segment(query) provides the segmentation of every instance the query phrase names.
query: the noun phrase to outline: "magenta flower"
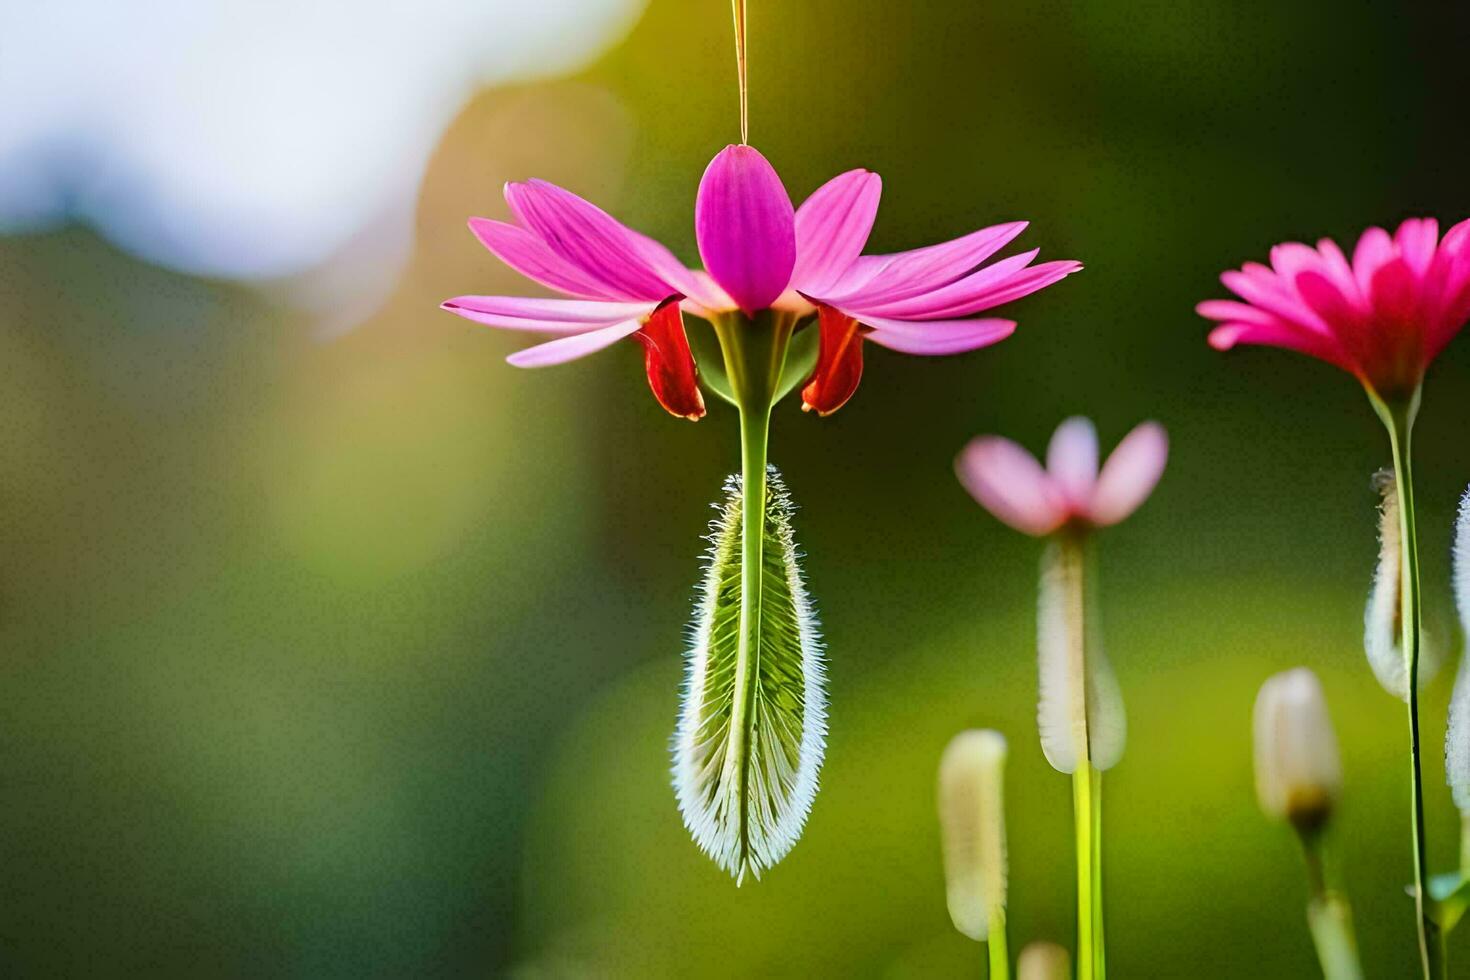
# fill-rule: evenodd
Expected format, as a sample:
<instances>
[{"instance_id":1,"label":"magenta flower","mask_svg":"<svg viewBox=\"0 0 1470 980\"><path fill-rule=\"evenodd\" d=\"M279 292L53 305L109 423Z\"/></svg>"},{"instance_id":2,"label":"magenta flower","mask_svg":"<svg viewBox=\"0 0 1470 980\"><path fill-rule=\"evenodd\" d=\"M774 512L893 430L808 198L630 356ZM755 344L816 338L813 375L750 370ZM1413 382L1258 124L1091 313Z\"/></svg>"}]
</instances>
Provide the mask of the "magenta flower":
<instances>
[{"instance_id":1,"label":"magenta flower","mask_svg":"<svg viewBox=\"0 0 1470 980\"><path fill-rule=\"evenodd\" d=\"M769 308L801 319L818 314L818 365L803 392L804 407L826 415L846 402L861 379L863 338L901 352L925 355L953 354L986 346L1011 334L1015 322L974 316L1048 286L1080 268L1080 262L1060 261L1032 265L1034 250L981 266L1025 228L1023 221L987 228L947 243L892 255L862 256L877 210L882 183L876 174L856 169L830 180L796 210L770 163L753 147L732 144L714 157L701 180L695 207L696 236L705 271L687 269L662 245L621 224L577 195L541 181L507 185L506 196L516 223L471 219L471 229L486 247L518 272L572 299L464 296L444 302L443 308L489 326L548 334L557 338L510 356L510 363L528 368L579 358L630 336L644 344L650 385L661 404L673 414L695 419L705 412L680 310L711 319L739 312L750 318Z\"/></svg>"},{"instance_id":2,"label":"magenta flower","mask_svg":"<svg viewBox=\"0 0 1470 980\"><path fill-rule=\"evenodd\" d=\"M1148 498L1162 475L1169 452L1164 428L1155 422L1142 422L1121 441L1099 471L1098 443L1094 427L1088 419L1074 416L1061 423L1048 446L1045 469L1030 453L1012 441L994 435L973 439L956 458L956 475L973 497L999 520L1026 534L1043 537L1065 527L1086 528L1114 525L1129 516Z\"/></svg>"},{"instance_id":3,"label":"magenta flower","mask_svg":"<svg viewBox=\"0 0 1470 980\"><path fill-rule=\"evenodd\" d=\"M1324 360L1354 374L1369 390L1388 400L1406 400L1418 387L1429 364L1470 319L1470 221L1461 221L1440 239L1435 219L1404 220L1393 237L1377 226L1361 234L1350 261L1331 239L1322 239L1315 249L1300 243L1284 243L1271 249L1270 268L1253 262L1221 276L1223 284L1243 300L1213 300L1200 303L1196 311L1219 324L1209 335L1210 345L1224 351L1240 343L1284 347Z\"/></svg>"}]
</instances>

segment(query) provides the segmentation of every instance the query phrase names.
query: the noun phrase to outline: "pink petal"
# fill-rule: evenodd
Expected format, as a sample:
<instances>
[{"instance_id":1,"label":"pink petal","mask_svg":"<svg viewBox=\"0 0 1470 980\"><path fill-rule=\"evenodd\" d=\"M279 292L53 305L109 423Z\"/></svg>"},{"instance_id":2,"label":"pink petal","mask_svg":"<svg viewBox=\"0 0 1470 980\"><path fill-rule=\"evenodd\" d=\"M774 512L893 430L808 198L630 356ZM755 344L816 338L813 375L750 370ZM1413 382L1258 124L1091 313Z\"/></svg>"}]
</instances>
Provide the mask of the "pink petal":
<instances>
[{"instance_id":1,"label":"pink petal","mask_svg":"<svg viewBox=\"0 0 1470 980\"><path fill-rule=\"evenodd\" d=\"M1335 342L1298 325L1274 318L1270 324L1242 321L1227 321L1210 332L1208 340L1211 347L1220 351L1227 351L1240 344L1278 347L1299 352L1327 362L1351 373L1356 373L1356 367Z\"/></svg>"},{"instance_id":2,"label":"pink petal","mask_svg":"<svg viewBox=\"0 0 1470 980\"><path fill-rule=\"evenodd\" d=\"M1026 534L1043 536L1058 528L1066 516L1065 503L1052 485L1046 473L1032 455L1010 440L994 436L986 436L972 440L958 455L955 465L957 477L973 498L1004 523Z\"/></svg>"},{"instance_id":3,"label":"pink petal","mask_svg":"<svg viewBox=\"0 0 1470 980\"><path fill-rule=\"evenodd\" d=\"M702 270L689 270L691 288L685 292L686 299L680 304L684 311L709 320L713 314L738 309L737 305L709 275Z\"/></svg>"},{"instance_id":4,"label":"pink petal","mask_svg":"<svg viewBox=\"0 0 1470 980\"><path fill-rule=\"evenodd\" d=\"M594 299L615 299L606 287L554 253L539 237L523 228L508 223L475 217L468 220L469 228L479 241L506 265L535 282L564 293Z\"/></svg>"},{"instance_id":5,"label":"pink petal","mask_svg":"<svg viewBox=\"0 0 1470 980\"><path fill-rule=\"evenodd\" d=\"M869 310L878 315L917 317L932 309L938 310L976 292L992 287L1025 268L1039 253L1039 249L1033 249L998 261L946 285L899 300L877 303L861 299L844 301L846 305Z\"/></svg>"},{"instance_id":6,"label":"pink petal","mask_svg":"<svg viewBox=\"0 0 1470 980\"><path fill-rule=\"evenodd\" d=\"M1366 314L1355 305L1342 291L1334 280L1318 271L1311 270L1299 273L1295 279L1295 287L1304 302L1322 321L1333 326L1333 333L1340 338L1358 338L1365 327Z\"/></svg>"},{"instance_id":7,"label":"pink petal","mask_svg":"<svg viewBox=\"0 0 1470 980\"><path fill-rule=\"evenodd\" d=\"M627 229L640 246L642 254L659 277L682 296L693 299L695 303L707 309L715 309L723 301L726 309L734 309L733 304L728 304L728 297L701 271L688 268L667 248L652 238L632 229Z\"/></svg>"},{"instance_id":8,"label":"pink petal","mask_svg":"<svg viewBox=\"0 0 1470 980\"><path fill-rule=\"evenodd\" d=\"M1445 234L1440 246L1440 251L1458 254L1470 245L1470 219L1466 219L1451 227Z\"/></svg>"},{"instance_id":9,"label":"pink petal","mask_svg":"<svg viewBox=\"0 0 1470 980\"><path fill-rule=\"evenodd\" d=\"M1247 263L1238 271L1223 272L1220 279L1226 287L1250 304L1298 325L1307 330L1330 337L1331 331L1300 297L1291 283L1283 281L1273 270L1257 263Z\"/></svg>"},{"instance_id":10,"label":"pink petal","mask_svg":"<svg viewBox=\"0 0 1470 980\"><path fill-rule=\"evenodd\" d=\"M1352 261L1353 271L1362 295L1368 297L1372 295L1372 280L1378 269L1396 257L1396 251L1391 238L1383 228L1371 227L1362 234L1354 250Z\"/></svg>"},{"instance_id":11,"label":"pink petal","mask_svg":"<svg viewBox=\"0 0 1470 980\"><path fill-rule=\"evenodd\" d=\"M966 352L992 345L1011 335L1016 327L1015 321L1000 319L974 319L947 321L910 321L865 317L860 321L874 330L864 338L898 352L926 356L943 356Z\"/></svg>"},{"instance_id":12,"label":"pink petal","mask_svg":"<svg viewBox=\"0 0 1470 980\"><path fill-rule=\"evenodd\" d=\"M445 301L440 308L485 325L502 328L537 332L571 334L645 317L653 311L655 303L622 303L575 300L488 296L462 296Z\"/></svg>"},{"instance_id":13,"label":"pink petal","mask_svg":"<svg viewBox=\"0 0 1470 980\"><path fill-rule=\"evenodd\" d=\"M877 174L859 169L842 174L829 181L812 194L795 212L796 260L790 281L796 289L812 294L818 294L831 287L859 256L868 239L878 209L881 192L881 179Z\"/></svg>"},{"instance_id":14,"label":"pink petal","mask_svg":"<svg viewBox=\"0 0 1470 980\"><path fill-rule=\"evenodd\" d=\"M834 296L852 295L858 292L889 264L893 257L885 255L864 255L857 258L848 268L825 292Z\"/></svg>"},{"instance_id":15,"label":"pink petal","mask_svg":"<svg viewBox=\"0 0 1470 980\"><path fill-rule=\"evenodd\" d=\"M933 319L970 316L1022 298L1057 282L1081 269L1081 263L1069 260L1055 261L1033 266L1026 265L1037 254L1034 250L994 263L947 287L873 311L884 315Z\"/></svg>"},{"instance_id":16,"label":"pink petal","mask_svg":"<svg viewBox=\"0 0 1470 980\"><path fill-rule=\"evenodd\" d=\"M507 184L505 191L506 200L519 221L543 240L550 250L604 288L608 298L658 302L679 291L660 276L647 256L649 239L628 229L599 208L570 192L541 180Z\"/></svg>"},{"instance_id":17,"label":"pink petal","mask_svg":"<svg viewBox=\"0 0 1470 980\"><path fill-rule=\"evenodd\" d=\"M506 361L514 366L526 368L546 366L563 363L591 354L637 332L642 327L642 321L634 319L570 336L562 337L552 341L519 351L509 356Z\"/></svg>"},{"instance_id":18,"label":"pink petal","mask_svg":"<svg viewBox=\"0 0 1470 980\"><path fill-rule=\"evenodd\" d=\"M1433 217L1422 219L1408 219L1401 223L1395 234L1395 242L1405 263L1416 278L1422 279L1428 271L1435 255L1439 240L1438 223Z\"/></svg>"},{"instance_id":19,"label":"pink petal","mask_svg":"<svg viewBox=\"0 0 1470 980\"><path fill-rule=\"evenodd\" d=\"M1145 422L1134 428L1115 449L1105 463L1098 478L1089 512L1090 520L1100 527L1115 524L1129 516L1148 498L1161 477L1168 456L1168 441L1164 428L1155 422Z\"/></svg>"},{"instance_id":20,"label":"pink petal","mask_svg":"<svg viewBox=\"0 0 1470 980\"><path fill-rule=\"evenodd\" d=\"M793 207L777 173L760 153L747 145L730 145L715 156L704 173L697 196L695 219L698 246L706 271L748 315L768 307L789 286L795 262L795 231Z\"/></svg>"},{"instance_id":21,"label":"pink petal","mask_svg":"<svg viewBox=\"0 0 1470 980\"><path fill-rule=\"evenodd\" d=\"M1046 468L1054 484L1066 497L1069 505L1076 511L1084 511L1090 503L1098 476L1098 444L1095 429L1090 420L1077 416L1065 420L1054 433L1047 450Z\"/></svg>"},{"instance_id":22,"label":"pink petal","mask_svg":"<svg viewBox=\"0 0 1470 980\"><path fill-rule=\"evenodd\" d=\"M1242 321L1263 326L1272 326L1280 322L1275 315L1249 304L1233 300L1207 300L1196 305L1196 312L1203 317L1218 321Z\"/></svg>"},{"instance_id":23,"label":"pink petal","mask_svg":"<svg viewBox=\"0 0 1470 980\"><path fill-rule=\"evenodd\" d=\"M871 264L864 269L864 278L854 283L840 282L836 285L843 290L827 298L839 303L850 302L866 306L894 302L940 288L968 274L1021 233L1028 224L1023 221L988 227L948 242L891 255L871 258L883 260L881 265Z\"/></svg>"}]
</instances>

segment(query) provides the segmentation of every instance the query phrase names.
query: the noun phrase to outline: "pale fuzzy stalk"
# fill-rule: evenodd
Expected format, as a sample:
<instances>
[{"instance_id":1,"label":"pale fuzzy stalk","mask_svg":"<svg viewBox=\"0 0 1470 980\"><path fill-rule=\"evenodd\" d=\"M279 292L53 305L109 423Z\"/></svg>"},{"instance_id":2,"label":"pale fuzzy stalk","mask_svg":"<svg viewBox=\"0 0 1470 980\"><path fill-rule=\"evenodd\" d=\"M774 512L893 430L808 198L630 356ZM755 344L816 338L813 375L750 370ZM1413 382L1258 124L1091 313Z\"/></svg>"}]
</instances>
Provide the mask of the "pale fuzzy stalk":
<instances>
[{"instance_id":1,"label":"pale fuzzy stalk","mask_svg":"<svg viewBox=\"0 0 1470 980\"><path fill-rule=\"evenodd\" d=\"M1078 980L1102 980L1106 976L1101 877L1101 771L1093 766L1092 721L1088 695L1095 692L1088 663L1089 632L1085 543L1080 537L1064 534L1057 542L1059 564L1069 647L1067 655L1070 684L1072 730L1076 763L1073 773L1077 872Z\"/></svg>"},{"instance_id":2,"label":"pale fuzzy stalk","mask_svg":"<svg viewBox=\"0 0 1470 980\"><path fill-rule=\"evenodd\" d=\"M1345 895L1327 886L1321 837L1316 833L1303 833L1301 837L1311 890L1307 911L1309 927L1325 980L1362 980L1363 975L1357 948L1350 905Z\"/></svg>"},{"instance_id":3,"label":"pale fuzzy stalk","mask_svg":"<svg viewBox=\"0 0 1470 980\"><path fill-rule=\"evenodd\" d=\"M1425 980L1439 980L1445 976L1443 937L1432 915L1432 901L1428 889L1419 717L1419 663L1422 631L1420 574L1417 550L1414 494L1411 466L1411 432L1419 396L1417 390L1406 404L1390 406L1370 394L1375 407L1386 424L1390 438L1399 505L1402 579L1401 610L1402 649L1405 661L1410 749L1411 834L1414 870L1414 893L1421 967Z\"/></svg>"}]
</instances>

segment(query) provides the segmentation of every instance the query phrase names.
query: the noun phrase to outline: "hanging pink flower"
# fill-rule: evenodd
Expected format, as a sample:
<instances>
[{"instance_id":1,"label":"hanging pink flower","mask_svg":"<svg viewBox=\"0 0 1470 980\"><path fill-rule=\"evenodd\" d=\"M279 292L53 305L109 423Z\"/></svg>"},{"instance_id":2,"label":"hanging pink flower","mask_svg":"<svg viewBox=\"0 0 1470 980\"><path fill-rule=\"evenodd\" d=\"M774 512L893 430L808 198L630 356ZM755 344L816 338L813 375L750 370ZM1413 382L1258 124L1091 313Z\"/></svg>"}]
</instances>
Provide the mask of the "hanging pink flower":
<instances>
[{"instance_id":1,"label":"hanging pink flower","mask_svg":"<svg viewBox=\"0 0 1470 980\"><path fill-rule=\"evenodd\" d=\"M1277 244L1270 252L1270 267L1250 262L1220 278L1241 300L1211 300L1198 304L1198 313L1220 324L1208 335L1211 346L1223 351L1242 343L1282 347L1311 355L1350 372L1379 397L1390 400L1407 400L1418 387L1428 366L1470 318L1470 221L1461 221L1440 239L1438 222L1429 218L1405 220L1391 237L1383 228L1369 228L1359 239L1350 260L1331 239L1321 239L1315 249L1300 243Z\"/></svg>"},{"instance_id":2,"label":"hanging pink flower","mask_svg":"<svg viewBox=\"0 0 1470 980\"><path fill-rule=\"evenodd\" d=\"M1100 527L1116 524L1130 515L1149 497L1161 476L1168 456L1167 436L1161 425L1147 421L1134 428L1119 444L1099 470L1098 443L1094 427L1088 419L1076 416L1061 423L1048 446L1045 469L1030 453L1012 441L995 435L974 438L956 458L956 475L973 497L996 517L1017 530L1033 536L1046 536L1065 527Z\"/></svg>"},{"instance_id":3,"label":"hanging pink flower","mask_svg":"<svg viewBox=\"0 0 1470 980\"><path fill-rule=\"evenodd\" d=\"M1025 228L1023 221L989 228L940 245L889 255L862 256L876 214L882 183L876 174L856 169L832 179L795 210L777 173L758 151L744 144L728 146L713 158L701 181L695 207L696 236L705 271L687 269L666 247L625 226L580 197L540 180L506 186L514 223L475 218L469 224L480 241L510 267L571 299L463 296L444 302L443 308L489 326L541 333L557 338L510 356L510 364L526 367L562 363L632 336L644 344L650 385L661 404L673 414L697 420L705 411L680 311L711 318L739 312L750 318L770 308L803 318L818 314L819 363L803 391L804 407L826 415L844 404L861 380L863 339L906 353L926 355L954 354L993 344L1013 332L1015 321L974 316L1034 292L1080 269L1080 262L1064 261L1032 265L1036 250L981 266Z\"/></svg>"}]
</instances>

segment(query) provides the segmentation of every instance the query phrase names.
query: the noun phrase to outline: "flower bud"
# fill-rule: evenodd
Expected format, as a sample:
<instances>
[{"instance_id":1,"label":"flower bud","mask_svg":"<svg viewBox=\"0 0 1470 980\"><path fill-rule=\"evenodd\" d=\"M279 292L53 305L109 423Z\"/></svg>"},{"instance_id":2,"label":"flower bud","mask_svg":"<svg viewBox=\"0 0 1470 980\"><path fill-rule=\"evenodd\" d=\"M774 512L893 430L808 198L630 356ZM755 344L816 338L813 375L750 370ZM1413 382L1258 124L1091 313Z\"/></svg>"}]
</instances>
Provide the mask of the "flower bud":
<instances>
[{"instance_id":1,"label":"flower bud","mask_svg":"<svg viewBox=\"0 0 1470 980\"><path fill-rule=\"evenodd\" d=\"M1026 945L1021 951L1017 964L1017 980L1071 980L1071 966L1069 953L1063 946L1047 941L1036 941Z\"/></svg>"},{"instance_id":2,"label":"flower bud","mask_svg":"<svg viewBox=\"0 0 1470 980\"><path fill-rule=\"evenodd\" d=\"M1451 700L1446 734L1445 757L1446 776L1457 808L1465 815L1470 816L1470 655L1462 657ZM1470 627L1470 488L1460 500L1453 546L1453 578L1456 601L1463 626Z\"/></svg>"},{"instance_id":3,"label":"flower bud","mask_svg":"<svg viewBox=\"0 0 1470 980\"><path fill-rule=\"evenodd\" d=\"M1315 674L1306 668L1298 668L1270 677L1259 690L1254 713L1255 767L1257 794L1261 808L1270 817L1287 820L1302 834L1312 833L1323 828L1341 791L1341 772L1338 749L1322 688Z\"/></svg>"},{"instance_id":4,"label":"flower bud","mask_svg":"<svg viewBox=\"0 0 1470 980\"><path fill-rule=\"evenodd\" d=\"M1385 469L1375 474L1372 483L1382 498L1379 513L1379 556L1364 617L1364 647L1371 669L1381 685L1388 693L1402 700L1408 700L1407 667L1401 644L1402 559L1399 502L1395 475ZM1435 676L1443 661L1443 650L1431 631L1421 630L1417 678L1420 691Z\"/></svg>"},{"instance_id":5,"label":"flower bud","mask_svg":"<svg viewBox=\"0 0 1470 980\"><path fill-rule=\"evenodd\" d=\"M976 941L988 940L991 920L1003 915L1006 898L1007 871L1003 802L1003 772L1007 749L1005 737L991 730L966 730L953 738L942 756L938 776L938 807L949 913L957 931Z\"/></svg>"}]
</instances>

